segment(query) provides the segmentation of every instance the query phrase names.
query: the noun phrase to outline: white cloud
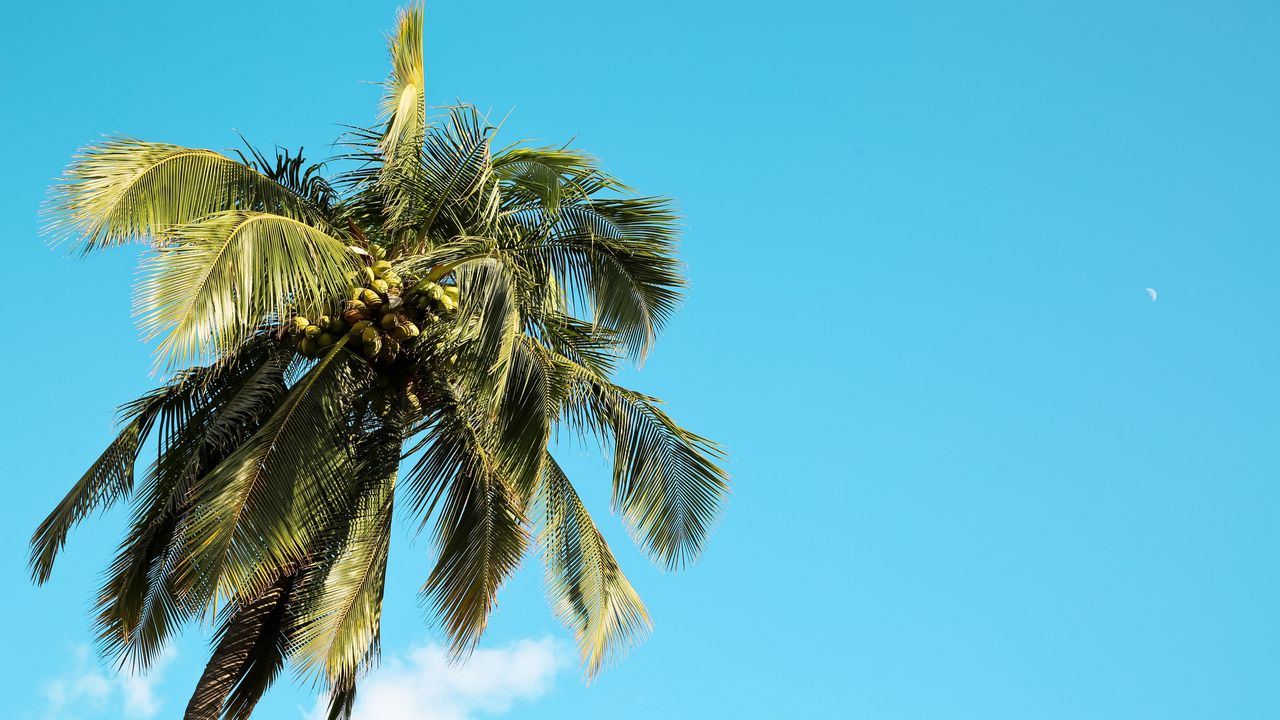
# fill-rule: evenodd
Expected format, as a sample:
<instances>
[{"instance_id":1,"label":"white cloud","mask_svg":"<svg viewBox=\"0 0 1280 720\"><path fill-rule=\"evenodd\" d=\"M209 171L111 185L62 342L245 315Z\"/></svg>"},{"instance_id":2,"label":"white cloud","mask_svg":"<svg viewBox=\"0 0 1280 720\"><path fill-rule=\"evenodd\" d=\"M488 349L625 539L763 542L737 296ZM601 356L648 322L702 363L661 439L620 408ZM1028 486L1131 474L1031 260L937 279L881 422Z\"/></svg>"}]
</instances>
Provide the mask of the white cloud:
<instances>
[{"instance_id":1,"label":"white cloud","mask_svg":"<svg viewBox=\"0 0 1280 720\"><path fill-rule=\"evenodd\" d=\"M405 660L391 659L364 679L359 686L353 720L469 720L480 714L502 714L518 702L535 700L550 688L558 671L568 664L561 646L549 637L541 640L521 640L501 648L479 649L462 665L451 664L444 649L435 645L413 649ZM322 698L308 717L322 718L328 701Z\"/></svg>"},{"instance_id":2,"label":"white cloud","mask_svg":"<svg viewBox=\"0 0 1280 720\"><path fill-rule=\"evenodd\" d=\"M48 720L71 720L84 717L116 717L147 720L156 716L162 705L154 690L155 685L160 681L165 667L175 655L171 648L155 661L146 676L126 670L115 676L109 676L94 663L88 646L78 646L74 652L74 667L57 678L46 683L43 689L46 704L44 717Z\"/></svg>"}]
</instances>

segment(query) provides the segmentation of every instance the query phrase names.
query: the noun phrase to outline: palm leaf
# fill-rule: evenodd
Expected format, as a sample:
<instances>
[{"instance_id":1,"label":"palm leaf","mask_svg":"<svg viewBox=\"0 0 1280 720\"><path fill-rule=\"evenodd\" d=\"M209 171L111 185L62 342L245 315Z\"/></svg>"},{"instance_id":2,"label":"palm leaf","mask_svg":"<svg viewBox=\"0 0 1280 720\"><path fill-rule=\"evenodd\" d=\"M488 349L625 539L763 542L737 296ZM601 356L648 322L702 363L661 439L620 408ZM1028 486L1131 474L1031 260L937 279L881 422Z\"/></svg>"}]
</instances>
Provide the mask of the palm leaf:
<instances>
[{"instance_id":1,"label":"palm leaf","mask_svg":"<svg viewBox=\"0 0 1280 720\"><path fill-rule=\"evenodd\" d=\"M539 491L543 530L540 536L547 567L547 582L553 607L560 618L575 633L587 675L592 676L624 650L639 641L651 628L648 613L639 597L620 569L609 547L559 465L548 455L545 460Z\"/></svg>"},{"instance_id":2,"label":"palm leaf","mask_svg":"<svg viewBox=\"0 0 1280 720\"><path fill-rule=\"evenodd\" d=\"M173 627L197 614L209 586L206 577L183 577L175 571L184 551L182 528L190 510L189 489L198 477L251 435L283 394L284 358L276 341L263 335L220 364L185 372L163 390L166 395L158 414L160 452L139 490L132 526L104 580L97 605L97 625L103 650L138 668L146 668L163 647Z\"/></svg>"},{"instance_id":3,"label":"palm leaf","mask_svg":"<svg viewBox=\"0 0 1280 720\"><path fill-rule=\"evenodd\" d=\"M158 352L174 364L184 364L195 358L223 354L244 342L267 320L296 312L319 314L335 307L351 285L346 274L358 268L355 257L344 242L314 227L287 217L268 213L235 211L220 213L171 230L171 242L146 261L137 299L143 328L149 338L162 337Z\"/></svg>"},{"instance_id":4,"label":"palm leaf","mask_svg":"<svg viewBox=\"0 0 1280 720\"><path fill-rule=\"evenodd\" d=\"M560 275L567 284L571 295L590 302L596 322L617 331L631 353L640 359L646 355L658 333L674 312L683 296L682 289L686 284L675 256L676 217L665 198L628 198L624 199L598 199L561 209L559 220L553 225L547 245Z\"/></svg>"},{"instance_id":5,"label":"palm leaf","mask_svg":"<svg viewBox=\"0 0 1280 720\"><path fill-rule=\"evenodd\" d=\"M381 104L381 115L386 124L377 144L377 155L371 167L377 173L370 177L377 185L388 221L396 225L403 216L411 211L410 195L405 188L413 184L422 172L420 156L426 126L422 42L423 14L421 6L416 5L399 12L396 32L388 39L392 69Z\"/></svg>"},{"instance_id":6,"label":"palm leaf","mask_svg":"<svg viewBox=\"0 0 1280 720\"><path fill-rule=\"evenodd\" d=\"M351 398L367 380L351 371L345 336L291 388L284 400L258 431L200 479L192 489L192 505L196 510L184 530L189 551L183 559L185 574L215 579L217 596L234 597L252 596L282 571L305 560L312 533L325 522L329 514L341 511L326 502L334 485L344 483L350 460L343 439L347 435L343 417Z\"/></svg>"},{"instance_id":7,"label":"palm leaf","mask_svg":"<svg viewBox=\"0 0 1280 720\"><path fill-rule=\"evenodd\" d=\"M112 138L81 151L65 174L63 182L53 188L49 207L50 221L47 228L61 240L78 237L78 247L84 252L134 241L162 239L172 227L189 223L211 214L235 209L268 211L308 223L321 220L322 211L292 191L254 169L214 151L124 138Z\"/></svg>"},{"instance_id":8,"label":"palm leaf","mask_svg":"<svg viewBox=\"0 0 1280 720\"><path fill-rule=\"evenodd\" d=\"M455 395L433 413L426 449L407 475L408 487L425 519L438 504L437 525L439 557L421 593L439 609L455 655L464 655L474 648L485 628L499 587L519 563L527 540L523 508L514 489L502 474L503 459L495 456L486 436L482 411Z\"/></svg>"},{"instance_id":9,"label":"palm leaf","mask_svg":"<svg viewBox=\"0 0 1280 720\"><path fill-rule=\"evenodd\" d=\"M657 400L620 387L580 368L578 384L568 415L573 422L584 423L613 442L614 452L613 502L643 548L669 569L677 569L698 556L728 491L728 475L715 462L723 458L723 451L713 442L684 429L658 407Z\"/></svg>"},{"instance_id":10,"label":"palm leaf","mask_svg":"<svg viewBox=\"0 0 1280 720\"><path fill-rule=\"evenodd\" d=\"M336 548L337 558L317 573L315 581L304 583L304 620L294 638L293 660L302 674L321 671L331 688L353 687L356 679L377 654L383 591L390 538L395 482L401 454L402 436L394 424L384 423L359 441L358 459L359 469L354 484L361 490L351 505L351 513L341 518L342 538L322 538L322 548Z\"/></svg>"}]
</instances>

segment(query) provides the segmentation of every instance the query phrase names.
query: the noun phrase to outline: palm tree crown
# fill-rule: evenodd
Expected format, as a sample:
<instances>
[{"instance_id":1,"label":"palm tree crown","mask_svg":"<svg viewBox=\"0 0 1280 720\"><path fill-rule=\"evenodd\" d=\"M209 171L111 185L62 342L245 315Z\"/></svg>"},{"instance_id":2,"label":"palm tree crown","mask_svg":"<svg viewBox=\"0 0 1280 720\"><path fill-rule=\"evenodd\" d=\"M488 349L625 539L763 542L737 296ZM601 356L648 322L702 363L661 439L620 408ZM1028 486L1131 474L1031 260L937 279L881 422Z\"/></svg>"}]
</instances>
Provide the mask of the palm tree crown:
<instances>
[{"instance_id":1,"label":"palm tree crown","mask_svg":"<svg viewBox=\"0 0 1280 720\"><path fill-rule=\"evenodd\" d=\"M107 570L94 610L103 652L144 669L181 624L209 616L218 622L211 658L186 711L189 718L245 717L285 665L329 690L333 718L349 714L359 677L377 660L381 603L394 510L433 530L438 554L422 588L460 657L480 639L499 587L534 541L541 547L554 610L576 635L589 676L649 629L648 615L565 473L547 449L558 427L598 438L613 454L612 505L653 560L674 570L698 555L728 488L717 445L675 424L655 400L610 380L621 359L642 359L681 298L684 281L675 255L676 217L668 199L639 196L574 149L492 145L494 129L471 107L451 107L429 122L424 101L421 8L403 11L390 41L392 64L377 129L350 131L349 171L330 181L298 154L228 154L123 138L110 139L79 154L53 193L51 227L85 253L136 241L148 244L137 295L141 327L170 373L167 383L121 408L121 432L35 532L30 565L36 582L45 582L71 528L92 512L123 500L132 504L131 528ZM135 463L145 442L156 445L157 457L135 478Z\"/></svg>"}]
</instances>

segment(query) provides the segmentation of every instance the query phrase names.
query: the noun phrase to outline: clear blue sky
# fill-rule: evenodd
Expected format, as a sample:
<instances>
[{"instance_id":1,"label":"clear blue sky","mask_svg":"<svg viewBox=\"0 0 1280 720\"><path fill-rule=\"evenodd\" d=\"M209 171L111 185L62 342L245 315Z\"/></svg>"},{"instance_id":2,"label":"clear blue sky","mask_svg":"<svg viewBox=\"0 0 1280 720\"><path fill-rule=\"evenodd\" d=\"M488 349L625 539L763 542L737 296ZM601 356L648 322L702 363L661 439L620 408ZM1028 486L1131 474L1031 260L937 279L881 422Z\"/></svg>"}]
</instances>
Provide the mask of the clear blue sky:
<instances>
[{"instance_id":1,"label":"clear blue sky","mask_svg":"<svg viewBox=\"0 0 1280 720\"><path fill-rule=\"evenodd\" d=\"M676 577L648 567L613 519L605 528L657 621L652 638L588 688L569 665L506 713L521 718L1179 719L1280 717L1280 409L1280 283L1280 7L1271 1L801 2L780 3L431 3L427 10L428 101L469 100L506 119L503 139L576 140L643 191L676 195L686 216L691 296L648 364L627 380L669 401L673 414L730 448L736 492L703 561ZM15 271L8 281L3 430L6 494L0 542L6 626L0 688L17 717L119 718L125 691L101 686L90 662L75 657L93 633L86 609L125 519L117 512L79 531L47 588L30 587L24 565L28 533L109 439L113 408L151 386L149 351L131 323L132 250L75 261L42 245L35 218L46 187L77 147L107 132L219 149L239 142L302 144L321 157L343 123L371 123L393 2L29 3L9 9L0 50L6 147L0 207ZM392 660L439 639L415 603L429 544L399 534L388 594L384 650ZM486 647L502 649L523 638L569 640L545 607L536 558L506 589ZM163 717L175 717L200 670L203 636L191 631L151 691ZM309 696L284 682L262 706L262 718L300 718ZM568 465L603 518L606 475L585 453ZM72 698L53 708L56 686Z\"/></svg>"}]
</instances>

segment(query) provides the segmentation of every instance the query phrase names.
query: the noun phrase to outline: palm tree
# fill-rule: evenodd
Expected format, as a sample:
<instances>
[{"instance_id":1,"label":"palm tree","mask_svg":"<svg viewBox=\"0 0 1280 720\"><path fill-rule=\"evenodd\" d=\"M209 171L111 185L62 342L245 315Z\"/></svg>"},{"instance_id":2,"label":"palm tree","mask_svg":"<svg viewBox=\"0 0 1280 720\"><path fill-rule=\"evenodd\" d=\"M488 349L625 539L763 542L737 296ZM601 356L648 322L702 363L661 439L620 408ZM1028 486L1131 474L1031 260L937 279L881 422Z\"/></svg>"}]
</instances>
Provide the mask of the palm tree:
<instances>
[{"instance_id":1,"label":"palm tree","mask_svg":"<svg viewBox=\"0 0 1280 720\"><path fill-rule=\"evenodd\" d=\"M422 8L401 12L390 46L392 65L377 128L350 130L345 172L331 182L296 152L227 154L123 138L109 139L80 153L53 192L51 229L84 253L137 241L147 244L138 291L139 323L169 375L166 384L121 407L122 431L33 534L30 566L36 583L45 582L70 530L89 514L125 500L132 505L131 527L106 573L94 607L101 650L119 662L145 670L181 625L204 618L218 623L211 656L187 709L187 718L245 718L285 665L329 691L331 717L349 715L360 676L378 660L381 605L394 512L433 530L438 554L422 588L460 659L477 644L500 586L535 541L542 549L554 611L576 635L588 677L649 630L647 612L549 447L559 428L597 439L613 453L612 506L655 562L676 570L698 555L728 488L718 446L676 424L653 399L611 381L620 361L642 359L681 298L684 281L675 254L677 218L668 199L637 196L588 155L566 147L492 146L494 130L472 107L451 107L429 122L423 97ZM134 479L139 451L154 443L157 457Z\"/></svg>"}]
</instances>

